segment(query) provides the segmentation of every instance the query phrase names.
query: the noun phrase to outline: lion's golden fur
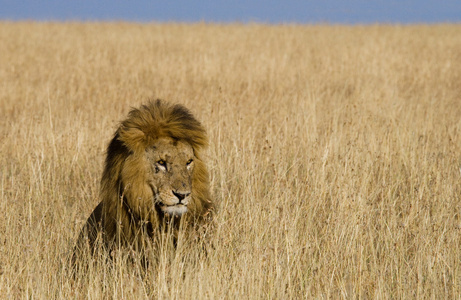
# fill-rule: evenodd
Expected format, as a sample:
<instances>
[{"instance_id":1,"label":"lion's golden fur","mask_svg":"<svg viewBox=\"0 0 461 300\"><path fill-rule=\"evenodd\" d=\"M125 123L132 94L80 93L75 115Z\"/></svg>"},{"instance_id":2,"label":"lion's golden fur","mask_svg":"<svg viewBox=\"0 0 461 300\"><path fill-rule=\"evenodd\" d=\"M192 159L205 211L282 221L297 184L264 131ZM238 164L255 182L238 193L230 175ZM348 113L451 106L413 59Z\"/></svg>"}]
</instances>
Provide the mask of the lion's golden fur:
<instances>
[{"instance_id":1,"label":"lion's golden fur","mask_svg":"<svg viewBox=\"0 0 461 300\"><path fill-rule=\"evenodd\" d=\"M208 219L213 208L209 192L208 172L201 156L201 152L207 144L206 132L202 126L185 107L178 105L172 105L160 100L151 101L137 109L132 109L125 120L121 123L107 149L105 165L101 181L100 195L101 201L89 218L78 239L76 247L77 251L88 246L92 252L98 239L108 248L112 248L116 245L126 246L136 248L142 247L142 243L155 237L165 226L167 215L163 215L160 211L152 207L152 188L145 183L150 181L150 166L145 166L151 162L146 159L147 149L151 149L159 139L166 138L176 142L186 143L192 147L194 159L194 168L191 177L191 188L190 199L187 212L183 215L174 219L174 223L187 222L189 228L203 224L204 220Z\"/></svg>"}]
</instances>

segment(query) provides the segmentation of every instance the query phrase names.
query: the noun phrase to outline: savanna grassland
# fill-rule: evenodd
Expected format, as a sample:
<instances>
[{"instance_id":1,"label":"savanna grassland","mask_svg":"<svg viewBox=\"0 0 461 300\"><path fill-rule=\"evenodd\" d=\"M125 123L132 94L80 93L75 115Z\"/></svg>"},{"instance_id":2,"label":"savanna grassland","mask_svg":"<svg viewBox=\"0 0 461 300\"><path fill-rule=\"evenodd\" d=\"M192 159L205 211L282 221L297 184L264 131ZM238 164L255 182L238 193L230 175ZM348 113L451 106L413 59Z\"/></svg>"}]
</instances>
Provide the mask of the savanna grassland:
<instances>
[{"instance_id":1,"label":"savanna grassland","mask_svg":"<svg viewBox=\"0 0 461 300\"><path fill-rule=\"evenodd\" d=\"M164 24L0 22L0 292L1 298L18 299L127 299L131 298L190 299L294 299L307 298L417 299L460 298L461 288L461 25L377 26ZM210 142L206 155L211 177L211 189L218 208L214 231L206 256L200 247L178 245L178 250L160 252L158 264L144 270L131 260L118 259L111 263L98 256L94 267L72 277L68 260L79 231L97 203L105 149L118 124L130 110L153 97L187 105L208 131Z\"/></svg>"}]
</instances>

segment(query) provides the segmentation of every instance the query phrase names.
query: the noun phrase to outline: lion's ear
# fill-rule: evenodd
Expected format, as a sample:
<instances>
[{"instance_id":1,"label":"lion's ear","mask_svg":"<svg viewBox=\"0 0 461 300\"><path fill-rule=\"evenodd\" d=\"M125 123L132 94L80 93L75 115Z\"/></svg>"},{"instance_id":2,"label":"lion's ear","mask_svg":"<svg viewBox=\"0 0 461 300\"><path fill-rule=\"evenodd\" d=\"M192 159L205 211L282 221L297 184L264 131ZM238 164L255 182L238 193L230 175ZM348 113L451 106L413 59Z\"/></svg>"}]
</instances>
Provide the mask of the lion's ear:
<instances>
[{"instance_id":1,"label":"lion's ear","mask_svg":"<svg viewBox=\"0 0 461 300\"><path fill-rule=\"evenodd\" d=\"M143 131L137 128L133 128L121 126L119 130L119 140L123 142L131 151L135 152L139 152L144 151L146 147L147 139Z\"/></svg>"}]
</instances>

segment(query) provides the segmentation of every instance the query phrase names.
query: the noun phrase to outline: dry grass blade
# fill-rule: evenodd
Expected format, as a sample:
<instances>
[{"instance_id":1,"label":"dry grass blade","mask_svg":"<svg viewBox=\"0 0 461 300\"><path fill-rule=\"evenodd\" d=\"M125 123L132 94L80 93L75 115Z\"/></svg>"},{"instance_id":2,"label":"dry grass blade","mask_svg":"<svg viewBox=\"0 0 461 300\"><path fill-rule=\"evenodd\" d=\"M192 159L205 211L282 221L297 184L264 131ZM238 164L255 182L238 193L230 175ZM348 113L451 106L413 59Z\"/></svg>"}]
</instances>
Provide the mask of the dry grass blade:
<instances>
[{"instance_id":1,"label":"dry grass blade","mask_svg":"<svg viewBox=\"0 0 461 300\"><path fill-rule=\"evenodd\" d=\"M461 293L461 101L461 25L401 26L288 26L185 24L67 23L0 23L0 184L0 294L6 298L158 298L162 299L311 298L457 298ZM121 253L110 265L102 257L76 279L68 274L66 260L82 225L96 204L105 149L118 123L132 107L156 97L188 106L208 131L210 141L207 156L213 194L219 207L207 255L201 251L202 245L180 244L176 252L165 246L155 263L144 270L127 254Z\"/></svg>"}]
</instances>

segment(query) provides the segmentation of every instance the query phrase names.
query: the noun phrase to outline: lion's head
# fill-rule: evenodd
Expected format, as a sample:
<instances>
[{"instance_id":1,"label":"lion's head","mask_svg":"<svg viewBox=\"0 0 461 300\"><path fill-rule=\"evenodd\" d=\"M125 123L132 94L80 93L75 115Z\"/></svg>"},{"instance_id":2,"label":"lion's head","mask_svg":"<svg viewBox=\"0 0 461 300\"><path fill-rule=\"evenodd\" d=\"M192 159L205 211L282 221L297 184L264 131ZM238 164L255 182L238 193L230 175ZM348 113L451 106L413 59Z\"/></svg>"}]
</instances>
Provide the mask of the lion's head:
<instances>
[{"instance_id":1,"label":"lion's head","mask_svg":"<svg viewBox=\"0 0 461 300\"><path fill-rule=\"evenodd\" d=\"M101 202L88 220L86 228L82 231L81 238L88 237L92 245L99 229L103 231L103 236L106 244L110 244L117 240L125 244L133 244L140 233L146 233L150 236L155 235L155 231L162 227L162 221L166 219L182 220L185 215L188 222L197 224L206 219L212 208L209 194L208 173L201 156L201 151L207 144L205 130L186 108L180 105L173 105L157 100L130 111L128 118L121 123L108 147L104 170L101 181Z\"/></svg>"}]
</instances>

